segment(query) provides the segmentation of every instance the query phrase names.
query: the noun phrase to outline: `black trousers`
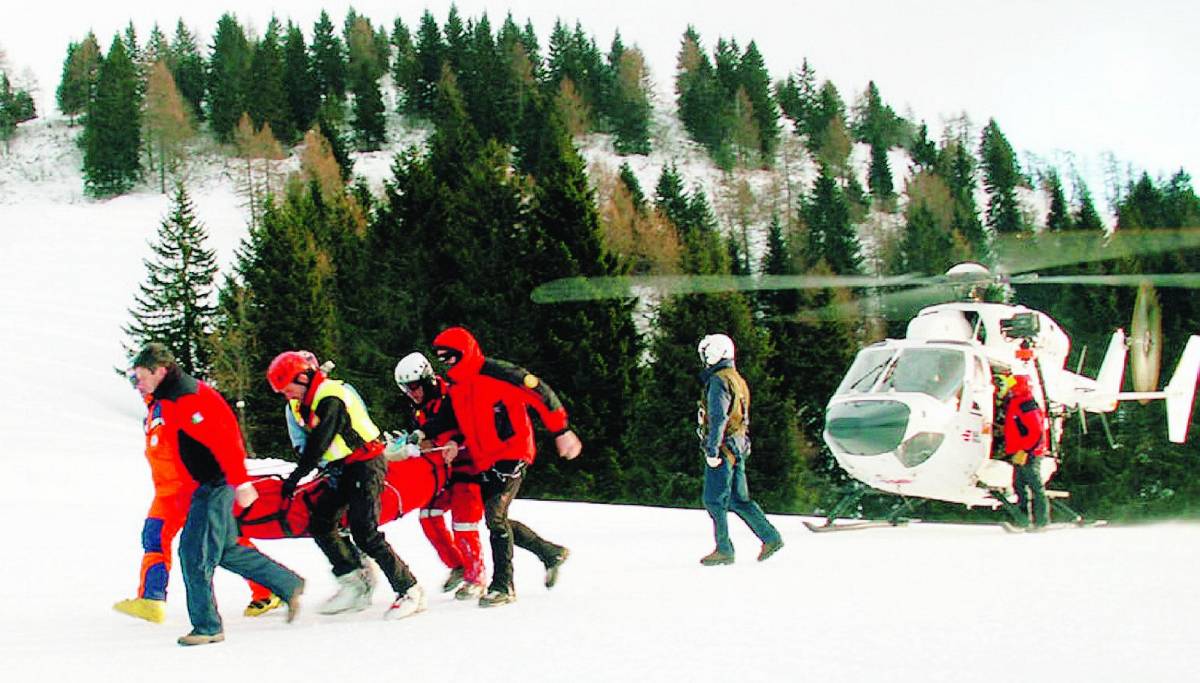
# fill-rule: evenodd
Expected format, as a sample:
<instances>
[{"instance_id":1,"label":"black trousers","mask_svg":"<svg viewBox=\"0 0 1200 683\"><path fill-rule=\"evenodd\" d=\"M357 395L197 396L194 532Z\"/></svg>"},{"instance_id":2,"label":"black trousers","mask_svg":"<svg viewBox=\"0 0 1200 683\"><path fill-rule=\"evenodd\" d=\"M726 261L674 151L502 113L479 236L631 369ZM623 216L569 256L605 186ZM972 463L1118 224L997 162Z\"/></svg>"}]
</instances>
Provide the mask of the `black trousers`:
<instances>
[{"instance_id":1,"label":"black trousers","mask_svg":"<svg viewBox=\"0 0 1200 683\"><path fill-rule=\"evenodd\" d=\"M485 511L485 520L489 533L494 568L489 590L494 591L514 592L512 562L514 545L530 551L538 557L544 565L549 565L564 550L563 546L545 540L523 523L508 518L508 508L515 498L523 480L524 461L500 461L482 476L481 490Z\"/></svg>"},{"instance_id":2,"label":"black trousers","mask_svg":"<svg viewBox=\"0 0 1200 683\"><path fill-rule=\"evenodd\" d=\"M334 477L330 490L318 500L311 511L310 532L319 547L331 563L334 575L339 577L362 567L360 556L336 530L343 513L347 517L353 542L360 550L376 562L397 594L402 594L417 582L408 567L393 550L379 529L380 495L383 487L387 464L385 457L378 456L368 460L346 463Z\"/></svg>"}]
</instances>

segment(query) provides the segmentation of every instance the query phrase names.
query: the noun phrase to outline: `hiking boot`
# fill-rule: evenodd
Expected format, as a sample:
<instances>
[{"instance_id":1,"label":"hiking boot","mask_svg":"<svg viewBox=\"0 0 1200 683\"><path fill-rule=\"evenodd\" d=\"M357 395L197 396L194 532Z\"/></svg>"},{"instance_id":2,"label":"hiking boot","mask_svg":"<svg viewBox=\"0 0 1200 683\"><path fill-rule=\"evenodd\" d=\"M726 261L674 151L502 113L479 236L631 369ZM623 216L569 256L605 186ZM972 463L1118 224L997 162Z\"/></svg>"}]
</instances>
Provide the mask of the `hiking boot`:
<instances>
[{"instance_id":1,"label":"hiking boot","mask_svg":"<svg viewBox=\"0 0 1200 683\"><path fill-rule=\"evenodd\" d=\"M165 608L165 600L157 600L142 598L120 600L112 606L114 610L131 616L155 623L163 623L166 617Z\"/></svg>"},{"instance_id":2,"label":"hiking boot","mask_svg":"<svg viewBox=\"0 0 1200 683\"><path fill-rule=\"evenodd\" d=\"M442 586L441 591L445 593L454 591L462 585L464 581L464 567L453 567Z\"/></svg>"},{"instance_id":3,"label":"hiking boot","mask_svg":"<svg viewBox=\"0 0 1200 683\"><path fill-rule=\"evenodd\" d=\"M367 608L371 603L372 589L364 577L361 569L336 577L339 585L338 591L325 602L318 611L322 614L329 615L352 611L361 611Z\"/></svg>"},{"instance_id":4,"label":"hiking boot","mask_svg":"<svg viewBox=\"0 0 1200 683\"><path fill-rule=\"evenodd\" d=\"M177 639L177 643L182 646L193 646L224 642L224 637L223 633L209 634L200 634L193 631L186 635L182 636Z\"/></svg>"},{"instance_id":5,"label":"hiking boot","mask_svg":"<svg viewBox=\"0 0 1200 683\"><path fill-rule=\"evenodd\" d=\"M249 617L256 617L278 608L284 604L282 600L275 594L271 594L266 599L252 600L245 609L243 615Z\"/></svg>"},{"instance_id":6,"label":"hiking boot","mask_svg":"<svg viewBox=\"0 0 1200 683\"><path fill-rule=\"evenodd\" d=\"M509 590L498 590L494 589L489 591L479 599L479 606L485 608L504 605L515 602L516 598L515 591Z\"/></svg>"},{"instance_id":7,"label":"hiking boot","mask_svg":"<svg viewBox=\"0 0 1200 683\"><path fill-rule=\"evenodd\" d=\"M357 571L360 573L367 588L367 593L369 597L373 595L373 592L377 584L376 565L372 559L363 556L362 561L362 567Z\"/></svg>"},{"instance_id":8,"label":"hiking boot","mask_svg":"<svg viewBox=\"0 0 1200 683\"><path fill-rule=\"evenodd\" d=\"M413 585L404 593L397 596L383 617L388 620L395 620L404 618L426 609L426 598L424 590L418 585Z\"/></svg>"},{"instance_id":9,"label":"hiking boot","mask_svg":"<svg viewBox=\"0 0 1200 683\"><path fill-rule=\"evenodd\" d=\"M712 566L733 564L735 560L734 555L724 553L718 550L717 549L700 559L700 563L705 566Z\"/></svg>"},{"instance_id":10,"label":"hiking boot","mask_svg":"<svg viewBox=\"0 0 1200 683\"><path fill-rule=\"evenodd\" d=\"M564 547L546 564L545 585L547 589L553 588L558 579L559 567L569 558L570 552L568 548Z\"/></svg>"},{"instance_id":11,"label":"hiking boot","mask_svg":"<svg viewBox=\"0 0 1200 683\"><path fill-rule=\"evenodd\" d=\"M770 557L783 547L784 543L782 539L763 543L762 547L757 559L760 562L764 561Z\"/></svg>"},{"instance_id":12,"label":"hiking boot","mask_svg":"<svg viewBox=\"0 0 1200 683\"><path fill-rule=\"evenodd\" d=\"M301 578L299 583L288 600L286 602L287 606L286 623L293 623L299 614L301 603L300 598L304 591L305 587L305 581Z\"/></svg>"},{"instance_id":13,"label":"hiking boot","mask_svg":"<svg viewBox=\"0 0 1200 683\"><path fill-rule=\"evenodd\" d=\"M485 592L485 587L480 583L464 582L455 593L455 600L471 600L481 598Z\"/></svg>"}]
</instances>

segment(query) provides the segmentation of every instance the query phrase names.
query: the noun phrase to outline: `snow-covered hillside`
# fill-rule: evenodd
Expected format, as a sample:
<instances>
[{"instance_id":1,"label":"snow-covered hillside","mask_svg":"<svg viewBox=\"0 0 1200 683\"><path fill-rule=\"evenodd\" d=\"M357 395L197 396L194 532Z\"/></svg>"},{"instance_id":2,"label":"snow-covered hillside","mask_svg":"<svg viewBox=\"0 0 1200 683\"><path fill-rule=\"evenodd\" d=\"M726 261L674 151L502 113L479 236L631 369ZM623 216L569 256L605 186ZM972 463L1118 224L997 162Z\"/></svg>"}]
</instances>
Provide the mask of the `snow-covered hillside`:
<instances>
[{"instance_id":1,"label":"snow-covered hillside","mask_svg":"<svg viewBox=\"0 0 1200 683\"><path fill-rule=\"evenodd\" d=\"M12 533L0 552L0 654L7 680L331 680L348 676L368 679L538 681L562 680L767 681L793 680L1004 681L1015 679L1112 681L1185 679L1192 670L1200 593L1192 571L1200 560L1200 525L1182 523L1014 536L993 527L916 524L903 528L820 536L808 533L799 517L772 515L788 545L767 563L756 564L757 543L743 525L731 523L740 561L729 567L703 568L696 561L712 547L710 522L703 511L529 501L516 502L512 514L573 551L556 589L542 588L540 564L520 550L516 555L517 604L488 611L435 594L427 612L397 623L381 620L389 595L380 592L367 612L337 618L317 615L314 606L335 588L326 562L310 540L265 541L261 547L309 579L308 604L297 623L287 626L279 613L252 620L240 614L249 596L241 581L222 570L215 581L228 641L211 647L180 649L174 639L189 629L178 570L174 572L166 625L139 622L111 611L112 603L135 592L141 525L152 491L142 450L140 398L113 369L124 364L121 331L157 225L169 201L149 186L104 202L84 198L73 131L60 119L23 125L9 155L0 159L0 376L11 391L0 416L6 486L0 510ZM217 156L199 151L192 173L195 208L225 266L246 229L242 203ZM670 118L659 118L664 143L653 156L629 160L648 190L669 160L714 197L722 180ZM445 574L411 516L386 526L387 535L426 587L434 590ZM388 174L389 153L360 158L355 168L377 186ZM586 146L589 163L617 166L601 137ZM746 182L767 188L771 181L752 172Z\"/></svg>"}]
</instances>

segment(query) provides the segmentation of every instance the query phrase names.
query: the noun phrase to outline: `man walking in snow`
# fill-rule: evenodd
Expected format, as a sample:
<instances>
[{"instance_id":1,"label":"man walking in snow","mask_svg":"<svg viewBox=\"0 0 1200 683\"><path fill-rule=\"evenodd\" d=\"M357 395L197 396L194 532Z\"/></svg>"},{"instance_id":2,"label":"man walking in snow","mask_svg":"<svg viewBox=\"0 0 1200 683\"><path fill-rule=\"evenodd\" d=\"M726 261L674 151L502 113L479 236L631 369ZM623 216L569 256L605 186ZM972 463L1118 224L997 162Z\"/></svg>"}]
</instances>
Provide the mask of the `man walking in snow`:
<instances>
[{"instance_id":1,"label":"man walking in snow","mask_svg":"<svg viewBox=\"0 0 1200 683\"><path fill-rule=\"evenodd\" d=\"M735 559L734 549L728 533L727 513L731 510L741 518L763 543L757 560L766 560L784 545L778 530L769 522L760 507L749 496L745 470L745 460L749 453L750 394L748 385L734 366L735 347L731 338L723 334L710 334L699 341L698 352L706 368L700 377L704 387L698 415L698 434L706 464L702 497L704 505L713 521L716 549L699 560L705 566L732 564Z\"/></svg>"},{"instance_id":2,"label":"man walking in snow","mask_svg":"<svg viewBox=\"0 0 1200 683\"><path fill-rule=\"evenodd\" d=\"M1020 526L1028 527L1031 502L1034 527L1039 529L1047 526L1049 515L1049 505L1041 475L1041 463L1047 444L1045 414L1033 396L1027 375L1004 373L999 376L999 398L1006 400L1005 409L1004 447L1013 467L1013 487L1017 495L1020 513L1017 521Z\"/></svg>"},{"instance_id":3,"label":"man walking in snow","mask_svg":"<svg viewBox=\"0 0 1200 683\"><path fill-rule=\"evenodd\" d=\"M151 343L142 348L131 363L138 390L149 396L147 425L162 428L155 434L195 483L180 538L179 553L192 631L178 639L179 645L192 646L224 641L223 625L213 596L212 579L215 568L219 566L264 585L287 602L289 623L296 617L305 580L257 550L237 544L237 525L232 511L235 498L240 506L248 506L258 497L245 469L246 454L237 420L223 397L212 388L181 371L172 354L163 344Z\"/></svg>"},{"instance_id":4,"label":"man walking in snow","mask_svg":"<svg viewBox=\"0 0 1200 683\"><path fill-rule=\"evenodd\" d=\"M387 470L381 431L372 420L360 395L349 385L326 375L311 352L287 351L278 355L269 365L267 377L272 388L286 398L294 422L306 433L298 464L282 485L281 494L284 500L290 499L301 479L319 465L329 481L328 490L312 508L309 531L331 564L340 588L320 609L325 614L364 610L371 604L371 581L358 553L338 534L338 524L345 513L355 547L374 560L397 594L384 618L392 619L405 618L426 608L425 593L406 564L398 557L379 528L380 498Z\"/></svg>"},{"instance_id":5,"label":"man walking in snow","mask_svg":"<svg viewBox=\"0 0 1200 683\"><path fill-rule=\"evenodd\" d=\"M478 601L482 608L512 603L516 598L513 582L512 556L514 544L536 554L546 568L545 584L548 589L555 585L560 567L570 554L567 548L543 539L527 526L508 517L508 508L517 495L526 468L534 461L536 454L531 412L536 412L544 426L555 435L555 444L560 456L566 459L576 458L583 448L580 440L568 427L565 409L552 389L527 370L503 361L485 358L474 336L463 327L451 327L438 334L432 343L436 355L447 367L448 391L456 421L476 466L482 473L482 493L494 567L489 589ZM441 433L440 427L430 433Z\"/></svg>"}]
</instances>

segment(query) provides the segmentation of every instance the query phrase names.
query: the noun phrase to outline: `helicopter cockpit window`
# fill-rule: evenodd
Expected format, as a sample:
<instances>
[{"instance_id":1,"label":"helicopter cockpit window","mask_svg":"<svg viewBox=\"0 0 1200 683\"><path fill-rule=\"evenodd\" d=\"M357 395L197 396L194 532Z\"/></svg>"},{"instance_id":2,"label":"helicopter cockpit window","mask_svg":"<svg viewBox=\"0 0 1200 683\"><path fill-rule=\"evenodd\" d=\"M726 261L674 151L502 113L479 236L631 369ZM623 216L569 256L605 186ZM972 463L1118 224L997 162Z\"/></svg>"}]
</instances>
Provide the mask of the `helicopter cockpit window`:
<instances>
[{"instance_id":1,"label":"helicopter cockpit window","mask_svg":"<svg viewBox=\"0 0 1200 683\"><path fill-rule=\"evenodd\" d=\"M866 393L871 391L881 374L888 364L894 353L894 349L887 348L873 349L868 348L861 351L857 354L854 362L836 392L838 394Z\"/></svg>"},{"instance_id":2,"label":"helicopter cockpit window","mask_svg":"<svg viewBox=\"0 0 1200 683\"><path fill-rule=\"evenodd\" d=\"M927 394L944 401L958 394L962 387L965 367L964 353L955 350L936 348L910 348L902 351L896 361L890 375L881 385L882 391L915 392Z\"/></svg>"}]
</instances>

